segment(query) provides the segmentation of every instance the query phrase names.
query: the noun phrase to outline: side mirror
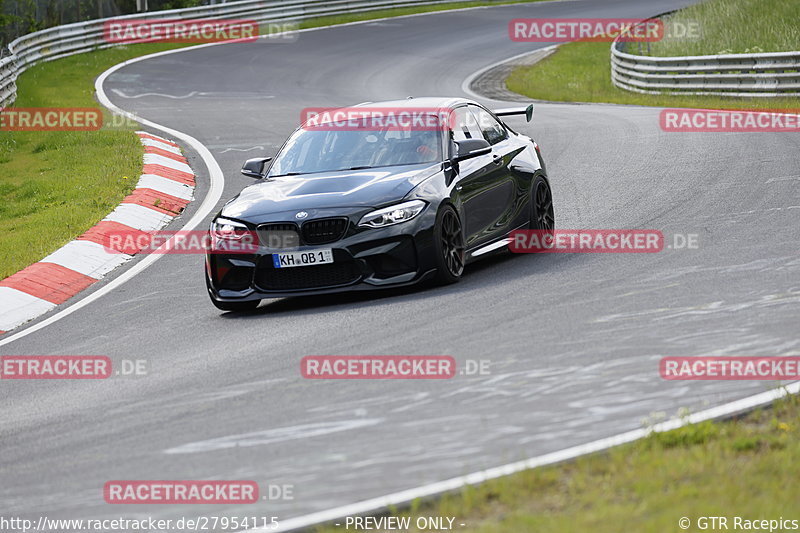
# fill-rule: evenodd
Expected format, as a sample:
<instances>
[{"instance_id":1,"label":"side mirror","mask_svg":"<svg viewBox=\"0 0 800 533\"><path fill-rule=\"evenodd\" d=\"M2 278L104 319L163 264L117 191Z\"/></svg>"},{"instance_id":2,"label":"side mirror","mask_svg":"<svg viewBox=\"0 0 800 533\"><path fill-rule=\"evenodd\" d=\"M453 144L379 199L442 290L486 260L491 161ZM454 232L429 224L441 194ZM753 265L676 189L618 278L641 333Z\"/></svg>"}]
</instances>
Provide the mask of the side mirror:
<instances>
[{"instance_id":1,"label":"side mirror","mask_svg":"<svg viewBox=\"0 0 800 533\"><path fill-rule=\"evenodd\" d=\"M272 160L271 156L266 158L258 158L248 159L244 164L241 170L241 173L246 176L258 179L264 178L264 167L266 163Z\"/></svg>"},{"instance_id":2,"label":"side mirror","mask_svg":"<svg viewBox=\"0 0 800 533\"><path fill-rule=\"evenodd\" d=\"M464 139L466 140L454 141L456 153L452 160L456 162L491 153L491 145L484 139Z\"/></svg>"}]
</instances>

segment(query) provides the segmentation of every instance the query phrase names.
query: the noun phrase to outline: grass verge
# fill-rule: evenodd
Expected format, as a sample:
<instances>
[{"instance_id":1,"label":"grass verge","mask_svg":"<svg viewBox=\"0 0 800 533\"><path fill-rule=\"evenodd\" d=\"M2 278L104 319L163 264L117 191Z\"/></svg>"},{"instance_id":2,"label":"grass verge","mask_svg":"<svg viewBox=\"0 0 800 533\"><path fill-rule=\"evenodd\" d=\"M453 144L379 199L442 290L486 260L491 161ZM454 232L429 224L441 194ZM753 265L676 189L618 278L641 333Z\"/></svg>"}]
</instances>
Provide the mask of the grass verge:
<instances>
[{"instance_id":1,"label":"grass verge","mask_svg":"<svg viewBox=\"0 0 800 533\"><path fill-rule=\"evenodd\" d=\"M599 102L672 107L759 109L800 109L800 98L747 98L681 95L677 94L651 95L632 93L612 86L610 74L610 43L575 42L560 46L555 53L537 64L514 69L506 82L508 89L534 99L576 102ZM673 20L684 23L699 22L701 38L695 40L675 38L652 44L651 54L660 56L779 51L798 49L800 41L800 2L786 2L782 0L711 0L682 10L674 15Z\"/></svg>"},{"instance_id":2,"label":"grass verge","mask_svg":"<svg viewBox=\"0 0 800 533\"><path fill-rule=\"evenodd\" d=\"M28 132L0 131L0 263L0 280L42 258L79 235L107 215L135 185L141 172L143 150L130 125L121 125L117 128L75 132L41 131ZM18 80L18 99L14 107L100 107L94 99L94 79L109 67L131 58L177 46L164 44L139 44L81 54L34 66L22 74Z\"/></svg>"},{"instance_id":3,"label":"grass verge","mask_svg":"<svg viewBox=\"0 0 800 533\"><path fill-rule=\"evenodd\" d=\"M757 410L741 418L720 422L705 422L662 433L654 433L642 440L570 462L532 470L494 480L447 495L432 503L416 504L406 511L393 512L391 516L410 517L412 525L420 516L455 517L455 530L482 533L517 533L525 531L590 531L598 533L681 531L678 521L684 516L691 520L690 531L699 531L697 518L703 516L727 516L732 530L732 516L756 519L800 518L790 514L798 509L795 492L797 465L800 460L800 402L796 396L775 402L773 408ZM342 532L345 527L317 527L317 533ZM413 527L407 531L421 531Z\"/></svg>"},{"instance_id":4,"label":"grass verge","mask_svg":"<svg viewBox=\"0 0 800 533\"><path fill-rule=\"evenodd\" d=\"M665 20L667 31L671 24L680 24L684 29L697 22L699 38L685 38L676 32L672 37L668 30L664 39L651 45L651 55L662 56L677 56L740 53L752 53L794 51L800 49L800 2L781 0L713 0L686 7Z\"/></svg>"}]
</instances>

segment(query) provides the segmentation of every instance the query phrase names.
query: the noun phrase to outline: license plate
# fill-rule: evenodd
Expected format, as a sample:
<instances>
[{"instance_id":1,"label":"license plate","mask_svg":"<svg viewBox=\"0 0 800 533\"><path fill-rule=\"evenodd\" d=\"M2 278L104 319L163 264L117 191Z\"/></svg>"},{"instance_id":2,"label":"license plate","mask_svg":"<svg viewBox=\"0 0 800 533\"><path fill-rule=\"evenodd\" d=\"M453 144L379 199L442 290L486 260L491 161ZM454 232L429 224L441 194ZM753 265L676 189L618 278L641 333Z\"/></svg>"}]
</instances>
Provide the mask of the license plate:
<instances>
[{"instance_id":1,"label":"license plate","mask_svg":"<svg viewBox=\"0 0 800 533\"><path fill-rule=\"evenodd\" d=\"M304 252L299 252L277 253L272 254L273 260L273 264L275 268L284 268L325 264L334 262L331 248Z\"/></svg>"}]
</instances>

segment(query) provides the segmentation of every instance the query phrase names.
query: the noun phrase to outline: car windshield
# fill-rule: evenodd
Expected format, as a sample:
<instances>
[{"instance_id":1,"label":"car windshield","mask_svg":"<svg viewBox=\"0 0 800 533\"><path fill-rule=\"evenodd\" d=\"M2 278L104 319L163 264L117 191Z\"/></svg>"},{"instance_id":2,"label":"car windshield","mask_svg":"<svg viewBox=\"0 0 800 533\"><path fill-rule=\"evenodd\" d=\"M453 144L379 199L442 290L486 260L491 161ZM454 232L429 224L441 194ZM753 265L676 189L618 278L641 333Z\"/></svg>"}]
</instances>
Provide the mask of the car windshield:
<instances>
[{"instance_id":1,"label":"car windshield","mask_svg":"<svg viewBox=\"0 0 800 533\"><path fill-rule=\"evenodd\" d=\"M298 129L289 139L275 160L269 171L269 176L290 175L438 162L442 160L442 131L438 128L418 129L378 128L371 124L364 126L343 128L323 125Z\"/></svg>"}]
</instances>

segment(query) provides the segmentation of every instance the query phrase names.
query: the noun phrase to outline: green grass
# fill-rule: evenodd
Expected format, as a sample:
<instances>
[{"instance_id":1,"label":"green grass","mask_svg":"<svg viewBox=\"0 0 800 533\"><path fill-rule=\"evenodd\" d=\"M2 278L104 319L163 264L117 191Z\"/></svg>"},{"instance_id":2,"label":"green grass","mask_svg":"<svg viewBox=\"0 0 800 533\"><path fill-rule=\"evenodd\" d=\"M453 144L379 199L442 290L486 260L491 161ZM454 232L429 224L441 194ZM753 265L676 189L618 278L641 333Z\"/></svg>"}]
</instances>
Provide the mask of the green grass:
<instances>
[{"instance_id":1,"label":"green grass","mask_svg":"<svg viewBox=\"0 0 800 533\"><path fill-rule=\"evenodd\" d=\"M685 27L690 23L699 22L700 38L688 39L676 35L671 37L667 35L664 40L651 44L651 55L664 56L676 56L733 53L751 53L792 51L800 49L800 2L781 0L714 0L696 4L681 10L665 20L667 30L672 23L681 24Z\"/></svg>"},{"instance_id":2,"label":"green grass","mask_svg":"<svg viewBox=\"0 0 800 533\"><path fill-rule=\"evenodd\" d=\"M131 125L122 128L85 132L0 132L0 257L0 278L4 278L42 258L82 233L108 214L135 185L141 172L143 150ZM14 107L100 107L94 98L94 79L106 69L124 60L175 46L162 44L141 44L81 54L34 66L21 75L18 81L18 99Z\"/></svg>"},{"instance_id":3,"label":"green grass","mask_svg":"<svg viewBox=\"0 0 800 533\"><path fill-rule=\"evenodd\" d=\"M681 530L677 522L682 516L692 519L691 531L698 531L696 518L700 516L741 516L753 519L787 517L798 510L797 496L793 488L797 482L797 465L800 460L800 403L795 396L776 403L771 409L759 410L739 419L722 422L706 422L663 433L653 433L650 437L575 461L532 470L494 480L447 495L432 503L416 503L409 509L392 513L398 516L429 516L456 517L455 524L465 523L466 527L456 527L460 532L497 533L591 531L595 533L617 533L627 531L661 533ZM317 527L318 533L341 532L345 527Z\"/></svg>"},{"instance_id":4,"label":"green grass","mask_svg":"<svg viewBox=\"0 0 800 533\"><path fill-rule=\"evenodd\" d=\"M800 98L746 98L680 95L676 94L648 95L629 92L612 86L610 75L610 43L575 42L560 46L555 53L537 64L514 69L506 81L507 88L515 92L536 99L555 101L584 102L599 102L670 107L760 109L800 109ZM680 11L673 19L681 22L700 21L702 39L696 40L667 39L659 43L652 43L651 49L652 55L702 55L722 52L743 53L747 51L782 51L800 48L800 2L779 0L712 0ZM630 43L633 53L639 53L637 43Z\"/></svg>"},{"instance_id":5,"label":"green grass","mask_svg":"<svg viewBox=\"0 0 800 533\"><path fill-rule=\"evenodd\" d=\"M560 46L553 54L536 64L515 68L505 82L509 90L534 99L553 101L576 102L597 102L668 107L757 109L800 109L800 98L744 98L680 95L675 94L651 95L628 92L612 85L610 74L609 43L595 42L576 42Z\"/></svg>"},{"instance_id":6,"label":"green grass","mask_svg":"<svg viewBox=\"0 0 800 533\"><path fill-rule=\"evenodd\" d=\"M483 6L489 6L535 2L544 0L496 0L494 1L479 1L451 2L435 5L385 9L359 13L325 16L301 21L299 27L301 29L348 23L352 22L407 15Z\"/></svg>"}]
</instances>

